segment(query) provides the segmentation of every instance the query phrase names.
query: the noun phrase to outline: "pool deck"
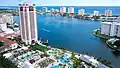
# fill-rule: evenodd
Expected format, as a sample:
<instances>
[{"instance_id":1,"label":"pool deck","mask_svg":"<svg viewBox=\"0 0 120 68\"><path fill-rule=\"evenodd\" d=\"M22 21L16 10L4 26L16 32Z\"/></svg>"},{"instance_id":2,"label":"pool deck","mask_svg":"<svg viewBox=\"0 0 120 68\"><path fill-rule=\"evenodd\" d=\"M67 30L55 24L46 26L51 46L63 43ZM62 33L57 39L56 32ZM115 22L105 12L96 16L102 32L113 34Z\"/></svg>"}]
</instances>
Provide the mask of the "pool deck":
<instances>
[{"instance_id":1,"label":"pool deck","mask_svg":"<svg viewBox=\"0 0 120 68\"><path fill-rule=\"evenodd\" d=\"M120 51L120 49L117 49L113 46L115 45L111 45L109 40L107 40L106 43L109 47L113 49L113 50Z\"/></svg>"}]
</instances>

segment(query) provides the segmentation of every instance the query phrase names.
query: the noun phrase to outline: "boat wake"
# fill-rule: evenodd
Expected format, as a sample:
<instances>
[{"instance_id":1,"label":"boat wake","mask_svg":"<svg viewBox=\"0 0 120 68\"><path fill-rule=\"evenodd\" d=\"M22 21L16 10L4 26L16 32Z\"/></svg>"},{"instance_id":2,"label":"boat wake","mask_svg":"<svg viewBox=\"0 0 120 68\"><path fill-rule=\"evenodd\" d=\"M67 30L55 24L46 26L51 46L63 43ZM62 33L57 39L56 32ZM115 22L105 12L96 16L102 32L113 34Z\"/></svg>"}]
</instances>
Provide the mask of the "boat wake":
<instances>
[{"instance_id":1,"label":"boat wake","mask_svg":"<svg viewBox=\"0 0 120 68\"><path fill-rule=\"evenodd\" d=\"M43 28L42 30L48 32L49 32L51 31Z\"/></svg>"}]
</instances>

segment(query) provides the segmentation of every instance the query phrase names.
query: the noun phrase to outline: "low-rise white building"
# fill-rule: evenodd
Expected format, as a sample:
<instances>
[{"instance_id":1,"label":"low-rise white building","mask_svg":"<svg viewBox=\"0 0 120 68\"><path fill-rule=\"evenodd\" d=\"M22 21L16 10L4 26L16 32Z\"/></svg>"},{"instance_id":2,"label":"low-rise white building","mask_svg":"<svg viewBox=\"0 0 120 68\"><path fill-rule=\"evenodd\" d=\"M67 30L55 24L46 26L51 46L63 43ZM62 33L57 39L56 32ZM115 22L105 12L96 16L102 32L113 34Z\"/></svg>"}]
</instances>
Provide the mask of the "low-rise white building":
<instances>
[{"instance_id":1,"label":"low-rise white building","mask_svg":"<svg viewBox=\"0 0 120 68\"><path fill-rule=\"evenodd\" d=\"M4 23L13 24L13 16L10 14L0 14L0 23Z\"/></svg>"},{"instance_id":2,"label":"low-rise white building","mask_svg":"<svg viewBox=\"0 0 120 68\"><path fill-rule=\"evenodd\" d=\"M3 22L4 23L13 24L13 16L10 14L6 14L2 16Z\"/></svg>"},{"instance_id":3,"label":"low-rise white building","mask_svg":"<svg viewBox=\"0 0 120 68\"><path fill-rule=\"evenodd\" d=\"M2 29L2 31L6 34L10 34L15 33L12 29L8 28L6 29Z\"/></svg>"},{"instance_id":4,"label":"low-rise white building","mask_svg":"<svg viewBox=\"0 0 120 68\"><path fill-rule=\"evenodd\" d=\"M7 24L5 23L0 23L0 28L1 30L6 29L7 29Z\"/></svg>"},{"instance_id":5,"label":"low-rise white building","mask_svg":"<svg viewBox=\"0 0 120 68\"><path fill-rule=\"evenodd\" d=\"M69 7L68 9L68 13L74 13L74 7Z\"/></svg>"}]
</instances>

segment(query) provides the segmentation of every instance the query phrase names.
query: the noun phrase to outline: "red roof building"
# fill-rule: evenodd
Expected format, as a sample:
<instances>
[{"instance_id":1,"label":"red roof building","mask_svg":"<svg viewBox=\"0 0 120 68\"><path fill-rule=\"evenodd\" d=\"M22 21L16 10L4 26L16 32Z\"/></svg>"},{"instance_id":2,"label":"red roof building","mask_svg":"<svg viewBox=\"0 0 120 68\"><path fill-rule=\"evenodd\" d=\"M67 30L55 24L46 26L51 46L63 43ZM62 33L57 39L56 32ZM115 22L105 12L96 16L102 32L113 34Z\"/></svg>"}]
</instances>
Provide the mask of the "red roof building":
<instances>
[{"instance_id":1,"label":"red roof building","mask_svg":"<svg viewBox=\"0 0 120 68\"><path fill-rule=\"evenodd\" d=\"M7 36L2 37L4 36L0 36L0 41L3 41L4 42L4 46L0 47L0 50L4 50L5 51L11 49L17 48L18 44L14 41L7 39Z\"/></svg>"}]
</instances>

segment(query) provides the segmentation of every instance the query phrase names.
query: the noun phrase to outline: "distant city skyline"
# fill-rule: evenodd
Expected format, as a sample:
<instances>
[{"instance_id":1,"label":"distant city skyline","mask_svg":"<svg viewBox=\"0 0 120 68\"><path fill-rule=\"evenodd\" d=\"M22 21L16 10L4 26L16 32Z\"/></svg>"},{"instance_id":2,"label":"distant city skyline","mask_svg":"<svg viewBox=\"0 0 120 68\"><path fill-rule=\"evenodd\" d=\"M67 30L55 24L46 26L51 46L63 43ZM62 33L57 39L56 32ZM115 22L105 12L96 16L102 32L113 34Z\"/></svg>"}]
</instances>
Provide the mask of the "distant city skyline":
<instances>
[{"instance_id":1,"label":"distant city skyline","mask_svg":"<svg viewBox=\"0 0 120 68\"><path fill-rule=\"evenodd\" d=\"M37 5L38 6L120 6L119 2L120 4L120 0L1 0L0 2L0 6L18 6L18 4L26 2L31 3L33 3Z\"/></svg>"}]
</instances>

